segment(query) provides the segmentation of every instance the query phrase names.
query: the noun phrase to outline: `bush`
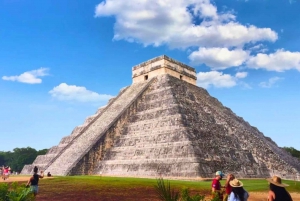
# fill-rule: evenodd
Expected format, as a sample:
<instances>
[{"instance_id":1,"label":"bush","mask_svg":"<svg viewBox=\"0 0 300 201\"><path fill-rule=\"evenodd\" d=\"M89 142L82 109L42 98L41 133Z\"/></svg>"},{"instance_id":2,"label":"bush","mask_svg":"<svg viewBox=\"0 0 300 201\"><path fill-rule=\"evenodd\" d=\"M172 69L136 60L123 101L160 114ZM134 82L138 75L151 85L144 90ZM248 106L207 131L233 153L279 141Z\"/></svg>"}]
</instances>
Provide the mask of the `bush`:
<instances>
[{"instance_id":1,"label":"bush","mask_svg":"<svg viewBox=\"0 0 300 201\"><path fill-rule=\"evenodd\" d=\"M163 178L159 178L158 180L157 178L157 184L155 187L156 190L159 196L159 199L162 201L218 201L220 200L218 196L213 196L215 197L209 200L206 200L204 195L200 195L198 194L191 196L189 191L190 190L186 188L181 190L181 194L177 191L176 190L171 188L170 183L169 181L164 182Z\"/></svg>"},{"instance_id":2,"label":"bush","mask_svg":"<svg viewBox=\"0 0 300 201\"><path fill-rule=\"evenodd\" d=\"M157 186L156 184L155 188L159 196L159 199L163 201L179 201L179 192L174 190L175 189L171 189L169 181L166 181L166 185L163 179L164 178L159 178L158 180L157 178Z\"/></svg>"},{"instance_id":3,"label":"bush","mask_svg":"<svg viewBox=\"0 0 300 201\"><path fill-rule=\"evenodd\" d=\"M181 193L181 201L205 201L205 196L197 194L193 196L190 196L189 193L189 189L186 188L182 190Z\"/></svg>"},{"instance_id":4,"label":"bush","mask_svg":"<svg viewBox=\"0 0 300 201\"><path fill-rule=\"evenodd\" d=\"M2 183L0 186L0 201L34 201L35 199L34 195L33 194L30 189L31 188L25 188L27 187L23 184L18 184L17 182L13 182L9 188L9 185L6 183Z\"/></svg>"},{"instance_id":5,"label":"bush","mask_svg":"<svg viewBox=\"0 0 300 201\"><path fill-rule=\"evenodd\" d=\"M6 183L2 183L1 185L0 183L0 201L6 201L7 199L7 195L9 191L9 188L7 184Z\"/></svg>"}]
</instances>

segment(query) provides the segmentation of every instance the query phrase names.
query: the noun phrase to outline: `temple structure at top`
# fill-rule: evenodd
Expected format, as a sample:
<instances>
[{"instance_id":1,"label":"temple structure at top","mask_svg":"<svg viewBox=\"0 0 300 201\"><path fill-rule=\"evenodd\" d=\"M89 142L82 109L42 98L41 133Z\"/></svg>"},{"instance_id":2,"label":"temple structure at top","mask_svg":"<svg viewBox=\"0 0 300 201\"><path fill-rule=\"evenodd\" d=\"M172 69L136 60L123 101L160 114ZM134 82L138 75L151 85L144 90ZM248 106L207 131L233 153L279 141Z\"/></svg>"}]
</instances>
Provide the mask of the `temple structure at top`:
<instances>
[{"instance_id":1,"label":"temple structure at top","mask_svg":"<svg viewBox=\"0 0 300 201\"><path fill-rule=\"evenodd\" d=\"M197 81L196 73L195 69L187 65L173 59L165 55L160 56L142 63L133 67L132 69L132 73L133 83L141 82L152 78L158 76L156 75L168 74L179 79L187 82L191 84L196 85L196 79Z\"/></svg>"}]
</instances>

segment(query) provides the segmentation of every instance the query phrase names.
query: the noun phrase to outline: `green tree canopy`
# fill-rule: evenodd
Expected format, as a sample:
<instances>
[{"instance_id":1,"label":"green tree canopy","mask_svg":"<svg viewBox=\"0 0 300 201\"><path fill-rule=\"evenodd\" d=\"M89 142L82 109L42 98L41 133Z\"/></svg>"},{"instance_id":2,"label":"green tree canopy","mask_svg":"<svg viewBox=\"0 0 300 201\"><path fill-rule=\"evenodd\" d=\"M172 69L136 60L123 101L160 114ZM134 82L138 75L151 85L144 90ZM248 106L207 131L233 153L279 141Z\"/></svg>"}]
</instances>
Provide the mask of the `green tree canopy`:
<instances>
[{"instance_id":1,"label":"green tree canopy","mask_svg":"<svg viewBox=\"0 0 300 201\"><path fill-rule=\"evenodd\" d=\"M24 165L28 164L32 164L38 155L44 155L48 150L49 149L38 150L40 151L34 150L36 149L29 147L25 147L27 148L15 148L11 153L10 151L6 152L0 152L0 165L6 165L11 167L12 171L16 171L19 172L23 169Z\"/></svg>"},{"instance_id":2,"label":"green tree canopy","mask_svg":"<svg viewBox=\"0 0 300 201\"><path fill-rule=\"evenodd\" d=\"M297 158L300 159L300 151L292 147L283 147L283 149L284 149L292 155L292 156Z\"/></svg>"}]
</instances>

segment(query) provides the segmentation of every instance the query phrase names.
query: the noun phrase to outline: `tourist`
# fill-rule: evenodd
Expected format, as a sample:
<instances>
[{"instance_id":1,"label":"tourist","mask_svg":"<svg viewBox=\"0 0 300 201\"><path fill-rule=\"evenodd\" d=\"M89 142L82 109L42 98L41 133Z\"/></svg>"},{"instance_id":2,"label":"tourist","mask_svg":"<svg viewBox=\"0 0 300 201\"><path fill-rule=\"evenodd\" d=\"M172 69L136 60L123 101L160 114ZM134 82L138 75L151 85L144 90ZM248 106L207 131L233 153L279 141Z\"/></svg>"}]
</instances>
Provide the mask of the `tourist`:
<instances>
[{"instance_id":1,"label":"tourist","mask_svg":"<svg viewBox=\"0 0 300 201\"><path fill-rule=\"evenodd\" d=\"M11 170L10 166L6 167L8 168L8 172L7 179L9 179L9 175L10 176L12 171Z\"/></svg>"},{"instance_id":2,"label":"tourist","mask_svg":"<svg viewBox=\"0 0 300 201\"><path fill-rule=\"evenodd\" d=\"M231 181L236 178L234 176L233 174L228 174L227 177L225 184L225 195L223 197L223 201L227 201L230 194L232 190L232 188L230 184L228 183Z\"/></svg>"},{"instance_id":3,"label":"tourist","mask_svg":"<svg viewBox=\"0 0 300 201\"><path fill-rule=\"evenodd\" d=\"M7 180L9 177L9 168L7 165L5 168L4 166L3 173L4 177L3 175L4 180Z\"/></svg>"},{"instance_id":4,"label":"tourist","mask_svg":"<svg viewBox=\"0 0 300 201\"><path fill-rule=\"evenodd\" d=\"M277 176L272 176L274 177L268 179L266 180L270 183L269 184L268 201L292 201L291 195L288 192L285 188L288 185L281 182L281 178Z\"/></svg>"},{"instance_id":5,"label":"tourist","mask_svg":"<svg viewBox=\"0 0 300 201\"><path fill-rule=\"evenodd\" d=\"M249 196L248 192L244 190L243 185L243 183L237 179L234 179L229 182L229 183L232 188L232 191L229 196L228 201L247 201L247 200Z\"/></svg>"},{"instance_id":6,"label":"tourist","mask_svg":"<svg viewBox=\"0 0 300 201\"><path fill-rule=\"evenodd\" d=\"M221 190L221 186L220 179L221 181L224 175L221 171L217 171L215 174L215 177L212 182L212 194L213 198L214 198L218 197L220 201L224 200L223 199L223 195Z\"/></svg>"},{"instance_id":7,"label":"tourist","mask_svg":"<svg viewBox=\"0 0 300 201\"><path fill-rule=\"evenodd\" d=\"M32 177L30 177L30 179L28 181L26 186L28 187L30 184L31 191L33 192L34 196L36 196L38 192L38 185L39 179L44 177L44 175L43 171L41 171L41 175L38 174L38 168L39 167L35 166L33 172L34 170L34 173Z\"/></svg>"},{"instance_id":8,"label":"tourist","mask_svg":"<svg viewBox=\"0 0 300 201\"><path fill-rule=\"evenodd\" d=\"M4 167L3 165L0 169L0 173L3 180L4 180Z\"/></svg>"}]
</instances>

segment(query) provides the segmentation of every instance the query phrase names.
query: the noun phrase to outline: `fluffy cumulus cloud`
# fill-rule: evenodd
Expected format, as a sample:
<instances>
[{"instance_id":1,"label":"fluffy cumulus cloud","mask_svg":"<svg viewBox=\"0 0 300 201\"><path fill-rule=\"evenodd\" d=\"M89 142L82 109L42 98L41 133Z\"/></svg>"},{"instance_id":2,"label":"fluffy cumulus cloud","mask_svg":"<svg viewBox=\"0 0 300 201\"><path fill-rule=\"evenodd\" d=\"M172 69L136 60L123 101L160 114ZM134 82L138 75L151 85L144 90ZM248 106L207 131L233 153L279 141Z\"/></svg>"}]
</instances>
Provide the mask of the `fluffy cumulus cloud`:
<instances>
[{"instance_id":1,"label":"fluffy cumulus cloud","mask_svg":"<svg viewBox=\"0 0 300 201\"><path fill-rule=\"evenodd\" d=\"M114 28L114 39L119 40L123 39L132 42L138 42L147 45L152 45L157 46L165 44L173 48L185 48L193 46L220 47L241 46L246 43L264 40L271 41L276 41L278 37L276 32L268 28L259 28L253 25L245 26L235 21L235 17L231 12L218 13L216 6L212 4L209 0L168 0L160 1L142 0L144 1L136 0L127 1L121 0L105 0L96 6L95 13L95 17L113 16L117 19Z\"/></svg>"},{"instance_id":2,"label":"fluffy cumulus cloud","mask_svg":"<svg viewBox=\"0 0 300 201\"><path fill-rule=\"evenodd\" d=\"M240 49L232 50L230 50L226 48L203 48L203 47L196 51L192 52L189 56L189 58L193 64L198 65L196 64L201 64L203 63L215 70L225 69L229 67L234 67L242 65L247 58L249 57L249 53Z\"/></svg>"},{"instance_id":3,"label":"fluffy cumulus cloud","mask_svg":"<svg viewBox=\"0 0 300 201\"><path fill-rule=\"evenodd\" d=\"M19 75L9 76L3 76L2 79L8 81L15 81L23 83L33 84L37 84L42 83L42 79L39 77L47 76L48 74L49 69L47 68L40 68L40 69L29 71L23 73Z\"/></svg>"},{"instance_id":4,"label":"fluffy cumulus cloud","mask_svg":"<svg viewBox=\"0 0 300 201\"><path fill-rule=\"evenodd\" d=\"M267 82L262 82L258 85L261 87L266 88L270 88L275 85L278 81L282 80L284 78L276 77L272 77L274 78L270 78Z\"/></svg>"},{"instance_id":5,"label":"fluffy cumulus cloud","mask_svg":"<svg viewBox=\"0 0 300 201\"><path fill-rule=\"evenodd\" d=\"M204 88L214 87L219 88L229 88L237 85L238 80L247 77L247 72L239 72L234 76L233 76L229 74L223 74L222 72L216 71L211 71L209 72L201 72L197 74L197 85Z\"/></svg>"},{"instance_id":6,"label":"fluffy cumulus cloud","mask_svg":"<svg viewBox=\"0 0 300 201\"><path fill-rule=\"evenodd\" d=\"M68 101L87 102L101 102L106 101L113 97L114 96L103 94L99 94L95 92L91 91L88 90L84 87L73 85L69 85L65 83L61 83L61 84L55 87L50 91L49 92L53 98L64 101Z\"/></svg>"},{"instance_id":7,"label":"fluffy cumulus cloud","mask_svg":"<svg viewBox=\"0 0 300 201\"><path fill-rule=\"evenodd\" d=\"M198 80L199 86L231 87L236 85L238 80L247 76L246 72L234 75L224 74L215 70L223 70L229 68L242 66L258 69L264 68L271 71L283 71L291 69L300 69L299 53L279 50L272 54L264 54L268 50L266 42L275 42L278 38L278 34L270 28L266 27L258 27L254 25L245 25L238 22L233 11L226 10L218 11L216 6L209 0L164 0L160 1L144 0L132 0L128 1L120 0L104 0L95 7L95 17L102 17L113 16L116 20L114 26L114 40L125 40L131 42L136 42L148 47L149 45L158 46L165 45L171 48L178 48L184 50L192 51L189 56L190 61L194 65L204 64L212 69L212 72L202 73L198 73Z\"/></svg>"},{"instance_id":8,"label":"fluffy cumulus cloud","mask_svg":"<svg viewBox=\"0 0 300 201\"><path fill-rule=\"evenodd\" d=\"M197 74L197 85L204 88L209 88L207 87L213 86L217 88L228 87L226 88L232 87L236 85L236 81L235 78L228 74L224 74L221 72L215 71L211 71L209 72L201 72Z\"/></svg>"},{"instance_id":9,"label":"fluffy cumulus cloud","mask_svg":"<svg viewBox=\"0 0 300 201\"><path fill-rule=\"evenodd\" d=\"M236 78L241 79L247 77L248 73L246 72L237 72L235 76Z\"/></svg>"},{"instance_id":10,"label":"fluffy cumulus cloud","mask_svg":"<svg viewBox=\"0 0 300 201\"><path fill-rule=\"evenodd\" d=\"M296 69L296 70L300 71L300 52L295 52L285 51L281 49L275 52L270 54L266 54L260 53L255 56L251 57L247 62L247 66L251 68L258 69L265 69L269 71L274 71L281 72L292 69Z\"/></svg>"}]
</instances>

